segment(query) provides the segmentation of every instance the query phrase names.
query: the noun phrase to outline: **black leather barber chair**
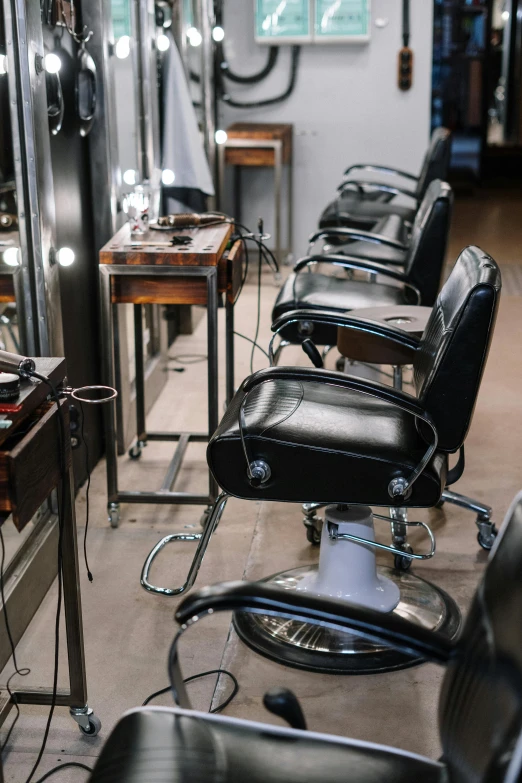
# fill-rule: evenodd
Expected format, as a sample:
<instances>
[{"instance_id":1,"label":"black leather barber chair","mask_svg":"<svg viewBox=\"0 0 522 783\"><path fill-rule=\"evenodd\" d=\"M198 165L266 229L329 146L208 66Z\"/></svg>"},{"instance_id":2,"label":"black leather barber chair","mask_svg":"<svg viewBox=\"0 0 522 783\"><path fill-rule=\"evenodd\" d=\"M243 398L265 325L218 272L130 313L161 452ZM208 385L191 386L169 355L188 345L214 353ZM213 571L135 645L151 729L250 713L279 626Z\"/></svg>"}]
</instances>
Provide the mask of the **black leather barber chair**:
<instances>
[{"instance_id":1,"label":"black leather barber chair","mask_svg":"<svg viewBox=\"0 0 522 783\"><path fill-rule=\"evenodd\" d=\"M438 761L387 746L307 731L304 716L293 694L278 688L279 707L286 696L286 709L277 711L291 726L282 727L225 716L192 711L183 681L176 638L169 659L169 671L176 708L139 708L125 714L106 742L89 783L245 783L407 783L520 783L522 777L522 498L520 494L508 513L495 550L478 587L462 631L453 642L402 617L383 614L326 598L258 583L230 583L195 591L179 607L175 617L183 632L206 615L224 610L278 616L316 628L342 629L346 635L357 632L415 658L446 667L439 699L438 717L442 756ZM273 691L265 695L265 705L274 701Z\"/></svg>"},{"instance_id":2,"label":"black leather barber chair","mask_svg":"<svg viewBox=\"0 0 522 783\"><path fill-rule=\"evenodd\" d=\"M467 248L460 256L433 309L428 325L416 348L413 363L417 397L378 383L326 370L292 367L272 367L248 377L235 395L208 447L207 458L212 473L222 489L204 529L185 585L177 588L156 587L149 581L150 568L158 553L171 542L188 539L186 534L172 534L162 539L147 557L142 574L142 585L150 592L176 596L192 587L208 543L222 515L229 494L242 499L327 504L318 566L299 568L267 578L266 582L299 591L343 597L345 601L403 616L452 639L459 626L459 610L445 592L408 572L376 566L375 548L414 559L427 559L435 554L434 538L427 524L409 521L406 526L423 527L432 544L423 553L404 553L401 549L375 541L374 518L370 506L407 508L436 506L447 483L448 455L460 450L469 427L493 331L501 283L497 264L478 248ZM267 616L242 614L235 619L239 635L262 654L308 670L341 672L390 670L417 662L376 643ZM392 343L406 340L399 328L389 336ZM393 525L395 519L383 517Z\"/></svg>"},{"instance_id":3,"label":"black leather barber chair","mask_svg":"<svg viewBox=\"0 0 522 783\"><path fill-rule=\"evenodd\" d=\"M410 174L386 167L374 165L356 165L346 170L345 178L339 187L336 199L325 208L318 225L322 228L343 226L370 229L381 219L391 215L397 215L405 222L411 224L428 187L434 179L446 180L451 154L451 133L445 128L439 128L434 131L418 177ZM391 174L412 180L416 184L413 191L391 184L354 179L352 173L357 170ZM397 204L395 199L399 196L406 197L410 202L407 206ZM382 195L393 199L385 201L381 200Z\"/></svg>"},{"instance_id":4,"label":"black leather barber chair","mask_svg":"<svg viewBox=\"0 0 522 783\"><path fill-rule=\"evenodd\" d=\"M299 261L279 292L272 312L273 328L277 328L278 321L289 312L301 309L318 311L326 309L344 312L354 309L367 307L412 304L433 305L439 291L451 220L453 196L450 186L438 179L430 184L414 222L410 244L406 250L397 242L382 236L355 231L350 232L360 240L349 247L349 253L319 254L308 256ZM288 344L302 343L306 338L311 338L316 345L336 345L338 327L302 321L297 324L290 324L279 331L281 343L274 355L274 363L278 361L281 351ZM383 282L358 280L310 271L320 265L368 273L381 278ZM321 231L313 239L324 235Z\"/></svg>"}]
</instances>

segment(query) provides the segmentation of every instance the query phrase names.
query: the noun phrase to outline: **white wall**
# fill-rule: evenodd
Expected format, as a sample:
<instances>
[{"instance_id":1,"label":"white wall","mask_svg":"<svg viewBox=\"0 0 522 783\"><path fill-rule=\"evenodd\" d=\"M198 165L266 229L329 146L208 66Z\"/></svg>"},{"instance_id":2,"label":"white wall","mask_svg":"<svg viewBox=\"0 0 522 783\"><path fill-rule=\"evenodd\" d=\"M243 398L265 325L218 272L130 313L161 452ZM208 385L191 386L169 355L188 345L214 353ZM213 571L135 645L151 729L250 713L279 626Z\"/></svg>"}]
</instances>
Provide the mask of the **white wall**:
<instances>
[{"instance_id":1,"label":"white wall","mask_svg":"<svg viewBox=\"0 0 522 783\"><path fill-rule=\"evenodd\" d=\"M255 110L237 110L222 104L220 124L223 128L235 121L289 122L294 124L294 191L295 195L294 252L301 255L306 249L306 236L315 228L320 211L332 197L345 167L356 162L382 162L415 172L419 167L429 138L431 78L433 0L411 0L411 44L415 59L414 84L410 91L403 93L397 88L397 57L401 45L402 0L372 0L371 42L366 45L303 45L296 90L290 99L278 105ZM244 74L256 72L266 60L267 47L255 44L253 0L225 0L226 53L233 71ZM271 175L268 171L245 170L243 177L243 222L255 227L258 216L264 216L269 232L273 226L273 210L270 197ZM226 81L234 98L250 101L274 95L286 88L289 72L289 46L284 46L275 70L270 77L259 85L249 88ZM375 27L375 19L388 19L387 27Z\"/></svg>"}]
</instances>

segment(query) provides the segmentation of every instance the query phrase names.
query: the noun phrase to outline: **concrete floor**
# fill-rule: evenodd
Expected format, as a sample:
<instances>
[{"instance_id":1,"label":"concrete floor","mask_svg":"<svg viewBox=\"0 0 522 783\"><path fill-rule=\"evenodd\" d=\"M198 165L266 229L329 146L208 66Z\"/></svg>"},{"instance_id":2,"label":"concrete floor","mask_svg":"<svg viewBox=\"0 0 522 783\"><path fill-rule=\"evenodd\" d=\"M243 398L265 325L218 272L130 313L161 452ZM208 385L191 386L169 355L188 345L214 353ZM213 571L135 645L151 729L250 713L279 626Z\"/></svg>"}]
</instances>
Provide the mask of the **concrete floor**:
<instances>
[{"instance_id":1,"label":"concrete floor","mask_svg":"<svg viewBox=\"0 0 522 783\"><path fill-rule=\"evenodd\" d=\"M144 558L159 538L170 531L198 529L201 510L195 507L123 506L120 529L112 530L106 520L105 465L100 463L92 475L91 514L88 547L94 582L90 584L81 568L90 703L103 722L102 734L92 740L81 736L64 708L56 711L44 757L35 779L60 761L80 760L91 766L109 732L124 710L138 705L152 692L167 685L166 655L176 627L172 617L178 600L147 595L138 584ZM229 616L207 618L186 636L183 649L186 675L223 665L236 674L242 688L226 714L277 722L262 706L262 694L273 685L286 684L300 697L310 728L385 743L437 757L440 751L437 729L437 700L442 671L432 664L383 675L347 677L308 674L280 666L251 653L230 631ZM520 438L522 365L518 358L522 332L520 297L503 295L494 341L466 450L467 470L455 489L492 504L498 524L521 483ZM244 502L231 499L199 575L198 586L231 579L257 579L269 573L315 561L318 553L306 541L299 508L293 505ZM474 515L446 505L442 510L417 511L414 517L429 521L437 537L437 554L432 560L414 567L415 572L447 589L464 611L486 563L486 555L477 545ZM496 199L479 197L458 202L449 253L452 260L465 244L479 244L507 268L522 263L518 240L520 198L510 194ZM206 421L205 363L187 365L184 374L173 373L149 418L150 428L204 430ZM55 590L51 590L18 648L18 663L33 670L27 679L37 685L51 681ZM40 746L47 710L24 706L3 761L6 783L20 783L26 779ZM122 456L120 465L121 487L159 487L171 451L168 444L149 445L138 463ZM156 583L175 585L184 578L194 547L190 543L165 551L152 575ZM204 491L206 480L204 446L190 446L177 487ZM248 284L237 306L237 329L251 337L255 328L256 286ZM260 344L267 347L271 308L277 290L269 273L263 276ZM177 339L171 355L205 353L205 324L202 320L192 336ZM213 695L212 681L191 685L195 706L207 710ZM237 338L237 382L249 373L250 345ZM58 780L81 783L88 776L79 769L62 772ZM84 533L85 489L76 501L80 537ZM283 362L306 364L305 356L290 348ZM65 648L62 644L60 683L66 684ZM266 366L266 358L256 353L255 369ZM171 704L169 695L156 703ZM6 537L16 535L7 524ZM3 739L10 720L0 733Z\"/></svg>"}]
</instances>

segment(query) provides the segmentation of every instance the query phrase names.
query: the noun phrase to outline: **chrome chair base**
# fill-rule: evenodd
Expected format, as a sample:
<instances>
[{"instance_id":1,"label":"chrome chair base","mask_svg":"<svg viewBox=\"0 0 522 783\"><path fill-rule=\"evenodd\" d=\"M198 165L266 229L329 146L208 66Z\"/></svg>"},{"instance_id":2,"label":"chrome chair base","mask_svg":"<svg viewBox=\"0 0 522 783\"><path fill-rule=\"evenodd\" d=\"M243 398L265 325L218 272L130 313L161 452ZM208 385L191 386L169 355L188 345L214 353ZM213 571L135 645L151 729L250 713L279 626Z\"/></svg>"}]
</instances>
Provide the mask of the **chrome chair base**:
<instances>
[{"instance_id":1,"label":"chrome chair base","mask_svg":"<svg viewBox=\"0 0 522 783\"><path fill-rule=\"evenodd\" d=\"M320 673L343 674L365 674L386 672L409 667L422 663L423 659L398 652L368 637L294 620L245 612L235 612L233 622L240 638L254 651L276 662L292 667ZM399 588L401 596L399 604L392 612L425 628L438 631L452 639L456 636L461 624L461 615L456 603L444 590L408 572L402 572L386 567L378 567L378 574L392 580ZM286 590L295 590L303 579L310 580L317 572L317 565L298 568L273 575L261 581Z\"/></svg>"}]
</instances>

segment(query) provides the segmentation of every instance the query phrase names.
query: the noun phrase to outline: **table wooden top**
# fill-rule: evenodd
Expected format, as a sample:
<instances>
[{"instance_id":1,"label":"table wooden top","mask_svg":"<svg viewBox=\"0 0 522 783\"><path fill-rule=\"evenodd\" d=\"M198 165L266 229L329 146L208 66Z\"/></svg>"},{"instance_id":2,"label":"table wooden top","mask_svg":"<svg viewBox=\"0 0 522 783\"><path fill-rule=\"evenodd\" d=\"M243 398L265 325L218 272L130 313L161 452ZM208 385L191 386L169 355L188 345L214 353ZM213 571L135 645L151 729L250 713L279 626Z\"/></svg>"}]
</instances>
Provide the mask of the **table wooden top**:
<instances>
[{"instance_id":1,"label":"table wooden top","mask_svg":"<svg viewBox=\"0 0 522 783\"><path fill-rule=\"evenodd\" d=\"M244 138L269 140L272 139L276 140L279 139L285 140L292 136L293 128L293 124L273 123L235 122L227 128L227 134L229 138Z\"/></svg>"},{"instance_id":2,"label":"table wooden top","mask_svg":"<svg viewBox=\"0 0 522 783\"><path fill-rule=\"evenodd\" d=\"M100 251L100 264L125 265L216 266L225 251L233 229L230 222L214 226L206 226L193 229L171 229L163 231L150 229L140 236L131 236L129 223L126 223ZM173 236L190 236L191 244L174 246L168 245Z\"/></svg>"}]
</instances>

